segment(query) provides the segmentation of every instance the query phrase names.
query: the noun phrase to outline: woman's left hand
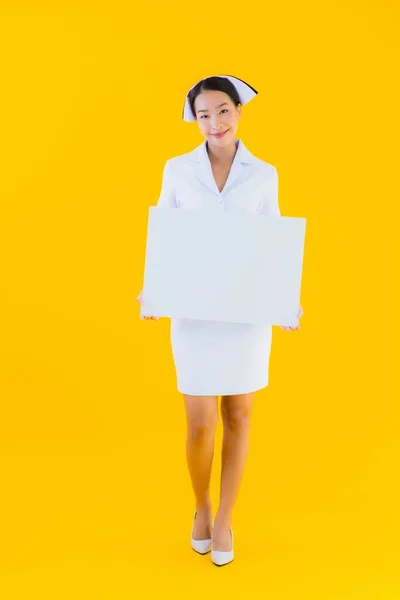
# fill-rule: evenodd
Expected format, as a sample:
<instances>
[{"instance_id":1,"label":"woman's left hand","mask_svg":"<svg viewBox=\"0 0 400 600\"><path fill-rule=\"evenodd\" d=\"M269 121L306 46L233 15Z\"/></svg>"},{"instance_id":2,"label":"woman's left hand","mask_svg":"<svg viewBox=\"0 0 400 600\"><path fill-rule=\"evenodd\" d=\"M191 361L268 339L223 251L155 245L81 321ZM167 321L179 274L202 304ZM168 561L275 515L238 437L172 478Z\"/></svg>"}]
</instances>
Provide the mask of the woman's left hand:
<instances>
[{"instance_id":1,"label":"woman's left hand","mask_svg":"<svg viewBox=\"0 0 400 600\"><path fill-rule=\"evenodd\" d=\"M300 330L300 326L299 323L295 326L281 326L281 329L290 331L291 330ZM297 318L300 319L303 314L303 310L300 304L299 310L297 314Z\"/></svg>"}]
</instances>

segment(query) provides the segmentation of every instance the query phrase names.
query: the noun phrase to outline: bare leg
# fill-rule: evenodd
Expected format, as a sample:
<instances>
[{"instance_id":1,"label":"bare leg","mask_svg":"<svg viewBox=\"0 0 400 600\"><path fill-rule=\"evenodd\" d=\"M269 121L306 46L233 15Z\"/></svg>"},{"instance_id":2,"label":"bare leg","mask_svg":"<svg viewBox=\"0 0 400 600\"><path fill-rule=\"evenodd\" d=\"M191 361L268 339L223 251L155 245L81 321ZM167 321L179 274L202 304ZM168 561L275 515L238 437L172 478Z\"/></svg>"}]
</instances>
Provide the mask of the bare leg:
<instances>
[{"instance_id":1,"label":"bare leg","mask_svg":"<svg viewBox=\"0 0 400 600\"><path fill-rule=\"evenodd\" d=\"M231 542L230 531L233 508L237 497L244 471L249 442L251 416L254 393L224 396L221 402L221 412L223 420L224 429L222 453L220 499L220 505L215 519L213 533L214 550L227 551L231 550Z\"/></svg>"},{"instance_id":2,"label":"bare leg","mask_svg":"<svg viewBox=\"0 0 400 600\"><path fill-rule=\"evenodd\" d=\"M205 539L211 537L212 519L212 509L209 489L214 449L214 437L218 419L218 396L192 396L184 394L187 425L186 456L193 489L196 500L196 509L197 513L194 525L193 534L194 539Z\"/></svg>"}]
</instances>

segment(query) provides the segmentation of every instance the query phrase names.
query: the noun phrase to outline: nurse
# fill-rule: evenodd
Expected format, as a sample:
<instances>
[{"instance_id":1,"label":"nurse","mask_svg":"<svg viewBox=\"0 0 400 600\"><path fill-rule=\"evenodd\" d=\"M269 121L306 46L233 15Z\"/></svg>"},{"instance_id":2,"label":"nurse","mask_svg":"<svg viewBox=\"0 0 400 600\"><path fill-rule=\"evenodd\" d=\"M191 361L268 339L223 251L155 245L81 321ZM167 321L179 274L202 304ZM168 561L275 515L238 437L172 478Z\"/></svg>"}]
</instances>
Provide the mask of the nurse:
<instances>
[{"instance_id":1,"label":"nurse","mask_svg":"<svg viewBox=\"0 0 400 600\"><path fill-rule=\"evenodd\" d=\"M195 499L195 508L191 532L191 547L202 555L210 551L213 564L220 566L230 563L234 559L232 516L244 471L249 442L250 422L255 391L268 385L268 368L273 326L220 322L196 321L171 318L171 340L179 391L183 394L187 424L186 457ZM196 123L204 139L203 143L192 151L168 160L165 165L161 192L158 205L187 209L246 212L279 216L277 172L274 166L254 156L236 136L243 106L258 94L251 85L232 75L219 75L202 79L190 88L186 96L183 109L183 120ZM220 395L224 432L223 439L220 502L213 524L209 489L214 449L214 438L218 417L218 399ZM298 322L293 326L281 326L283 330L299 330ZM142 319L159 320L155 316L142 315ZM297 318L304 314L300 305ZM141 304L143 299L141 291L137 299Z\"/></svg>"}]
</instances>

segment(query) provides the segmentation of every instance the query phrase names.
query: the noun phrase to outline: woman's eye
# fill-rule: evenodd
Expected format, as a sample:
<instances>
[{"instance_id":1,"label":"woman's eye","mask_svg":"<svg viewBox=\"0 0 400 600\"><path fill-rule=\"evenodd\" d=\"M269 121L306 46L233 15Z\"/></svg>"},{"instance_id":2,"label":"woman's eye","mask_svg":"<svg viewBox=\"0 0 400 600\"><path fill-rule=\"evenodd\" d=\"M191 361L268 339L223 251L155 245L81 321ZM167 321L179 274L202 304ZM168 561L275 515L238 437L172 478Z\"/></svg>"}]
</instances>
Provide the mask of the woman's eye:
<instances>
[{"instance_id":1,"label":"woman's eye","mask_svg":"<svg viewBox=\"0 0 400 600\"><path fill-rule=\"evenodd\" d=\"M204 119L202 118L209 116L207 115L201 115L201 117L199 118ZM227 113L229 109L223 109L219 112L227 111Z\"/></svg>"}]
</instances>

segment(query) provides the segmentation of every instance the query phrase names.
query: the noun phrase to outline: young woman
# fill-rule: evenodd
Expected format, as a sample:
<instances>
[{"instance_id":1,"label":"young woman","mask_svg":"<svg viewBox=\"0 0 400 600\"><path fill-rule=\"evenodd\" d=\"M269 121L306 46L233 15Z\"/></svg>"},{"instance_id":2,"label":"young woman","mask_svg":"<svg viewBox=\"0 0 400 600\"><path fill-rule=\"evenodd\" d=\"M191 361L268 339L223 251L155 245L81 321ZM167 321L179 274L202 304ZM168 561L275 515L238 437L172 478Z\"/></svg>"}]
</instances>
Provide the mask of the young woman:
<instances>
[{"instance_id":1,"label":"young woman","mask_svg":"<svg viewBox=\"0 0 400 600\"><path fill-rule=\"evenodd\" d=\"M193 549L203 555L211 550L212 563L220 566L233 561L233 546L232 515L244 470L249 441L250 424L254 392L268 385L269 361L272 337L272 326L268 324L258 325L236 323L171 319L171 342L178 382L178 390L183 394L187 423L186 456L196 503L192 527L191 544ZM183 117L185 121L196 121L204 138L203 143L192 151L167 160L164 169L162 187L158 205L176 208L257 213L279 216L277 170L274 166L254 156L236 136L241 114L241 107L258 93L255 89L235 76L211 76L200 81L189 90L184 104ZM224 429L223 439L220 502L213 526L209 487L214 449L214 438L218 417L218 399L221 395L221 412ZM282 327L283 330L301 329L297 326ZM158 320L152 316L140 316L145 319ZM137 300L142 302L142 291ZM298 318L303 315L299 307Z\"/></svg>"}]
</instances>

